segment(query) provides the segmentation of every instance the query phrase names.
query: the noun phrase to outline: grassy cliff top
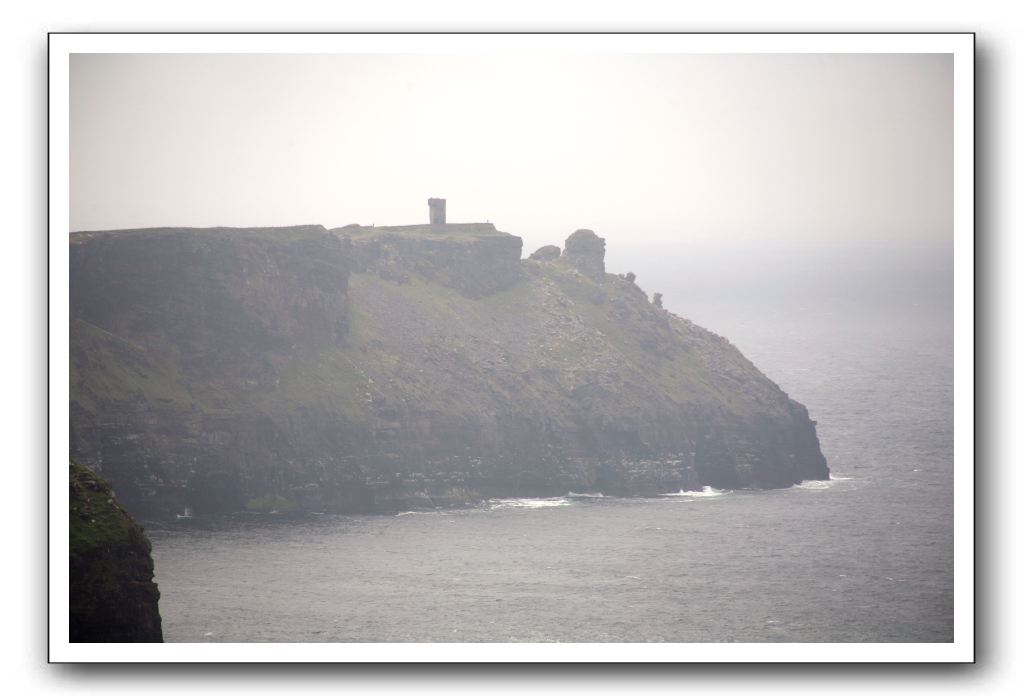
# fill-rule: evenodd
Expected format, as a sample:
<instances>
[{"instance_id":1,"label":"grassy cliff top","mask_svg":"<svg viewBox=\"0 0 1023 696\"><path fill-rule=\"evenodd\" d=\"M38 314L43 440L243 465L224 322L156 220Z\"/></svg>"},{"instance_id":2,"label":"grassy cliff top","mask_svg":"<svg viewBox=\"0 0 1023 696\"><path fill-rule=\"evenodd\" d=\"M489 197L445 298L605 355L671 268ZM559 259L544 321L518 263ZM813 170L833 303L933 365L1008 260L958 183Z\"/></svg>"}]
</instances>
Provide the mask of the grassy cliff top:
<instances>
[{"instance_id":1,"label":"grassy cliff top","mask_svg":"<svg viewBox=\"0 0 1023 696\"><path fill-rule=\"evenodd\" d=\"M79 557L104 549L135 546L149 550L149 544L141 529L115 500L113 491L108 483L86 467L69 462L70 511L70 554L73 562Z\"/></svg>"},{"instance_id":2,"label":"grassy cliff top","mask_svg":"<svg viewBox=\"0 0 1023 696\"><path fill-rule=\"evenodd\" d=\"M329 232L355 240L370 240L381 237L456 241L486 238L508 238L514 235L497 230L493 223L460 223L387 226L366 226L354 224L328 230L323 225L303 225L272 227L163 227L78 231L70 233L69 244L74 245L100 240L166 236L186 233L197 237L208 236L222 238L242 238L266 240L296 241L320 237Z\"/></svg>"},{"instance_id":3,"label":"grassy cliff top","mask_svg":"<svg viewBox=\"0 0 1023 696\"><path fill-rule=\"evenodd\" d=\"M68 238L71 245L80 244L100 239L116 239L160 236L187 233L199 236L205 235L210 236L292 241L321 237L328 231L321 225L296 225L277 227L207 227L203 228L183 227L163 227L83 231L72 232Z\"/></svg>"},{"instance_id":4,"label":"grassy cliff top","mask_svg":"<svg viewBox=\"0 0 1023 696\"><path fill-rule=\"evenodd\" d=\"M514 236L500 231L491 223L449 223L434 225L372 226L350 225L339 228L335 228L330 231L350 238L354 240L367 240L375 237L392 236L407 238L418 238L442 240L460 240L475 239L483 237L509 237Z\"/></svg>"}]
</instances>

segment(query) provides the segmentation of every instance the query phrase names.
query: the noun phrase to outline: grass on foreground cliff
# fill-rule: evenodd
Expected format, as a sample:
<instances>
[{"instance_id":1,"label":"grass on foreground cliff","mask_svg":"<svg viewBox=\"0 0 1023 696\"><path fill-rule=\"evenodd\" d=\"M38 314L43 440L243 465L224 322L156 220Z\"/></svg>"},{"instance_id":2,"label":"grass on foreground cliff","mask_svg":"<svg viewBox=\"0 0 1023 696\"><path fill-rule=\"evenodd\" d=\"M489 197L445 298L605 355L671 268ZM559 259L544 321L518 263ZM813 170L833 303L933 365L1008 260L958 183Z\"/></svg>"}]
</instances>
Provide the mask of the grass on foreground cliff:
<instances>
[{"instance_id":1,"label":"grass on foreground cliff","mask_svg":"<svg viewBox=\"0 0 1023 696\"><path fill-rule=\"evenodd\" d=\"M110 485L86 467L69 462L70 510L70 552L72 557L86 554L93 550L140 543L150 547L140 528L117 503Z\"/></svg>"},{"instance_id":2,"label":"grass on foreground cliff","mask_svg":"<svg viewBox=\"0 0 1023 696\"><path fill-rule=\"evenodd\" d=\"M152 548L142 529L116 501L109 483L85 467L69 462L69 604L68 623L71 642L158 642L162 640L158 607L159 591L152 581L153 573Z\"/></svg>"}]
</instances>

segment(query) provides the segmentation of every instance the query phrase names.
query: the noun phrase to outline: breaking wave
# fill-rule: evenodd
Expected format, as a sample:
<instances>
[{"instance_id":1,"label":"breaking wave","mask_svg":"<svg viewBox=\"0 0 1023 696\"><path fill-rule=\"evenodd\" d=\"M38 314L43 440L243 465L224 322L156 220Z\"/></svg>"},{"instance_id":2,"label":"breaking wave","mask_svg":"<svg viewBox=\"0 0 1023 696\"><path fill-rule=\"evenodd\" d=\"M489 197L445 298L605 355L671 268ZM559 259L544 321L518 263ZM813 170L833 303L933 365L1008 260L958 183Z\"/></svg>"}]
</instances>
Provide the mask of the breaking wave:
<instances>
[{"instance_id":1,"label":"breaking wave","mask_svg":"<svg viewBox=\"0 0 1023 696\"><path fill-rule=\"evenodd\" d=\"M806 490L825 490L830 488L836 483L852 480L852 477L843 477L832 473L830 480L808 480L794 486L794 488Z\"/></svg>"},{"instance_id":2,"label":"breaking wave","mask_svg":"<svg viewBox=\"0 0 1023 696\"><path fill-rule=\"evenodd\" d=\"M558 507L570 505L572 503L565 497L559 497L555 498L519 498L499 499L491 500L491 509L527 508L525 509L539 508Z\"/></svg>"},{"instance_id":3,"label":"breaking wave","mask_svg":"<svg viewBox=\"0 0 1023 696\"><path fill-rule=\"evenodd\" d=\"M664 494L660 495L667 497L704 498L710 498L723 496L731 493L731 490L715 489L709 486L705 486L699 491L688 491L682 490L676 493Z\"/></svg>"},{"instance_id":4,"label":"breaking wave","mask_svg":"<svg viewBox=\"0 0 1023 696\"><path fill-rule=\"evenodd\" d=\"M793 487L798 489L809 490L824 490L832 487L834 481L830 480L810 480L794 485Z\"/></svg>"}]
</instances>

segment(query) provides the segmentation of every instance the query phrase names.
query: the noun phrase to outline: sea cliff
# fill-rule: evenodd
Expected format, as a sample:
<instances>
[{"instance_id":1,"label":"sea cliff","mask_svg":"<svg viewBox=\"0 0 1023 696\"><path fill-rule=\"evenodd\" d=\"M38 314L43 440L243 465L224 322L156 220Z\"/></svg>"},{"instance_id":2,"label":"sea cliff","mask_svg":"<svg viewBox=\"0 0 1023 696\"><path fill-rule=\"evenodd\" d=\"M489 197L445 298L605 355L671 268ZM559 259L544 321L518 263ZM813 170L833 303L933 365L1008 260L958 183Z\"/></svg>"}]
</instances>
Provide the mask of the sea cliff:
<instances>
[{"instance_id":1,"label":"sea cliff","mask_svg":"<svg viewBox=\"0 0 1023 696\"><path fill-rule=\"evenodd\" d=\"M69 559L69 637L71 642L162 642L161 619L158 608L159 592L153 580L154 567L150 544L143 531L117 502L109 484L85 467L71 463L69 469L70 554Z\"/></svg>"},{"instance_id":2,"label":"sea cliff","mask_svg":"<svg viewBox=\"0 0 1023 696\"><path fill-rule=\"evenodd\" d=\"M575 232L561 249L549 245L523 260L521 239L484 224L393 227L154 229L71 234L71 450L74 458L107 476L127 509L142 518L168 517L188 506L198 514L264 509L368 512L471 503L487 497L560 495L572 491L644 496L700 487L770 488L829 476L808 411L767 378L728 341L652 303L633 278L604 271L604 240L588 229Z\"/></svg>"}]
</instances>

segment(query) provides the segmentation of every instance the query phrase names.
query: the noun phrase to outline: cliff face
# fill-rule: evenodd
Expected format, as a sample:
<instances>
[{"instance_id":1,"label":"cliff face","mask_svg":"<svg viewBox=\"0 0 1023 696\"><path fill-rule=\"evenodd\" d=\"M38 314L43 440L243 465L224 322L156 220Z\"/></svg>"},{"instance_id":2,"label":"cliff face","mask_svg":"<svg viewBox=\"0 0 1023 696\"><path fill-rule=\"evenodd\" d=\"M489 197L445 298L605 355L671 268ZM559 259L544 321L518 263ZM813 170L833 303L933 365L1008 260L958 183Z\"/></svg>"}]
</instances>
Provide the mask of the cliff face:
<instances>
[{"instance_id":1,"label":"cliff face","mask_svg":"<svg viewBox=\"0 0 1023 696\"><path fill-rule=\"evenodd\" d=\"M218 378L225 367L243 367L230 353L242 352L249 357L288 350L293 343L332 345L342 340L347 330L346 289L350 254L349 244L318 226L243 230L220 229L163 229L78 234L71 236L70 255L71 315L98 326L149 351L179 357L183 367L192 370L210 369Z\"/></svg>"},{"instance_id":2,"label":"cliff face","mask_svg":"<svg viewBox=\"0 0 1023 696\"><path fill-rule=\"evenodd\" d=\"M477 224L455 224L368 228L352 225L335 231L351 241L357 271L374 273L382 278L399 283L407 283L415 278L455 290L473 300L513 287L521 278L520 260L522 247L521 238L498 232L491 223Z\"/></svg>"},{"instance_id":3,"label":"cliff face","mask_svg":"<svg viewBox=\"0 0 1023 696\"><path fill-rule=\"evenodd\" d=\"M293 228L278 230L157 230L72 234L71 305L72 452L111 479L125 505L142 516L168 515L189 505L198 513L260 506L268 498L312 510L379 510L464 502L482 497L600 491L615 494L674 492L684 487L777 487L829 475L806 409L789 398L724 339L652 305L633 281L604 273L604 241L588 230L571 235L564 252L521 261L521 240L485 225L395 227Z\"/></svg>"},{"instance_id":4,"label":"cliff face","mask_svg":"<svg viewBox=\"0 0 1023 696\"><path fill-rule=\"evenodd\" d=\"M115 500L110 485L84 467L70 463L70 641L75 642L162 642L161 620L158 609L159 592L153 581L153 564L150 545L142 530Z\"/></svg>"}]
</instances>

